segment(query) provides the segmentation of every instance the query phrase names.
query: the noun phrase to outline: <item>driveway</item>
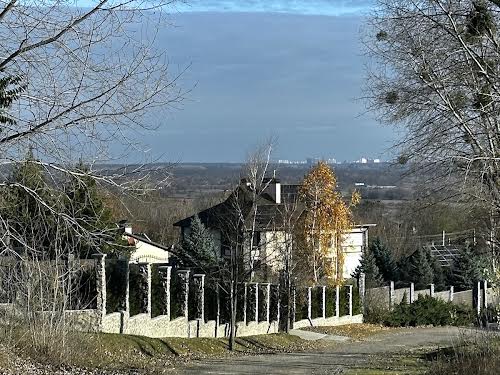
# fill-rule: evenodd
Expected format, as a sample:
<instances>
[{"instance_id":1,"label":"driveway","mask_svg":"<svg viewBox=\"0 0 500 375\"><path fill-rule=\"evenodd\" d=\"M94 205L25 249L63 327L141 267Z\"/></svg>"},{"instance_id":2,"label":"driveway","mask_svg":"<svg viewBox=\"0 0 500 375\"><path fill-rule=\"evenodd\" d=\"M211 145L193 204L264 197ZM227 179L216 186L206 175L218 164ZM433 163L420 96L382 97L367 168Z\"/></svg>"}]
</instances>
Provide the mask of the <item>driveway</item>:
<instances>
[{"instance_id":1,"label":"driveway","mask_svg":"<svg viewBox=\"0 0 500 375\"><path fill-rule=\"evenodd\" d=\"M415 369L418 361L417 356L407 354L418 349L429 351L434 348L451 346L459 340L460 336L472 334L474 332L452 327L443 327L441 328L417 328L386 332L375 335L361 342L338 342L319 352L303 353L292 353L198 361L190 363L186 367L178 369L181 374L320 374L332 374L357 373L357 369L377 369L385 373Z\"/></svg>"}]
</instances>

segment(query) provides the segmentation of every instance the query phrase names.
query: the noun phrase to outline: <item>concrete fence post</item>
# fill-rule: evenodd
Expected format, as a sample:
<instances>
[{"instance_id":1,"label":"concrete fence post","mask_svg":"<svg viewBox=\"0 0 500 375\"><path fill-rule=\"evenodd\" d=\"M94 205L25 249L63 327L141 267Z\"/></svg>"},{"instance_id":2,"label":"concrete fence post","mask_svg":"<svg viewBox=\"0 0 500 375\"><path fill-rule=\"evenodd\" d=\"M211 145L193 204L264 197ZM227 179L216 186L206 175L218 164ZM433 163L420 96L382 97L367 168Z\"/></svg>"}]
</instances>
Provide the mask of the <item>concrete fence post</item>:
<instances>
[{"instance_id":1,"label":"concrete fence post","mask_svg":"<svg viewBox=\"0 0 500 375\"><path fill-rule=\"evenodd\" d=\"M450 286L449 291L449 302L453 302L454 298L454 286Z\"/></svg>"},{"instance_id":2,"label":"concrete fence post","mask_svg":"<svg viewBox=\"0 0 500 375\"><path fill-rule=\"evenodd\" d=\"M138 262L140 278L140 285L141 307L142 313L145 313L151 316L151 264L147 262L139 263Z\"/></svg>"},{"instance_id":3,"label":"concrete fence post","mask_svg":"<svg viewBox=\"0 0 500 375\"><path fill-rule=\"evenodd\" d=\"M394 281L390 281L389 290L389 306L391 310L394 308L395 304L395 290Z\"/></svg>"},{"instance_id":4,"label":"concrete fence post","mask_svg":"<svg viewBox=\"0 0 500 375\"><path fill-rule=\"evenodd\" d=\"M326 286L322 286L322 318L325 319L326 317Z\"/></svg>"},{"instance_id":5,"label":"concrete fence post","mask_svg":"<svg viewBox=\"0 0 500 375\"><path fill-rule=\"evenodd\" d=\"M336 285L336 290L335 311L335 315L338 319L340 316L340 286L338 285Z\"/></svg>"},{"instance_id":6,"label":"concrete fence post","mask_svg":"<svg viewBox=\"0 0 500 375\"><path fill-rule=\"evenodd\" d=\"M474 306L478 315L480 314L481 310L481 282L479 281L475 283L473 293L473 298L475 306Z\"/></svg>"},{"instance_id":7,"label":"concrete fence post","mask_svg":"<svg viewBox=\"0 0 500 375\"><path fill-rule=\"evenodd\" d=\"M204 311L204 304L205 298L204 300L205 290L205 274L195 274L193 276L196 295L196 317L194 317L204 323L205 316Z\"/></svg>"},{"instance_id":8,"label":"concrete fence post","mask_svg":"<svg viewBox=\"0 0 500 375\"><path fill-rule=\"evenodd\" d=\"M160 274L160 283L162 291L161 298L161 314L168 317L168 320L170 320L171 314L171 293L170 289L171 281L171 272L172 266L158 266L158 270Z\"/></svg>"},{"instance_id":9,"label":"concrete fence post","mask_svg":"<svg viewBox=\"0 0 500 375\"><path fill-rule=\"evenodd\" d=\"M483 280L482 303L483 308L486 309L488 306L488 282L487 280Z\"/></svg>"},{"instance_id":10,"label":"concrete fence post","mask_svg":"<svg viewBox=\"0 0 500 375\"><path fill-rule=\"evenodd\" d=\"M434 284L430 284L430 297L434 298L435 296L435 286Z\"/></svg>"},{"instance_id":11,"label":"concrete fence post","mask_svg":"<svg viewBox=\"0 0 500 375\"><path fill-rule=\"evenodd\" d=\"M412 304L415 300L415 286L413 282L411 283L410 284L410 288L409 299L409 303Z\"/></svg>"},{"instance_id":12,"label":"concrete fence post","mask_svg":"<svg viewBox=\"0 0 500 375\"><path fill-rule=\"evenodd\" d=\"M310 321L312 318L312 289L313 288L309 287L307 289L307 302L308 304L307 309L307 317Z\"/></svg>"},{"instance_id":13,"label":"concrete fence post","mask_svg":"<svg viewBox=\"0 0 500 375\"><path fill-rule=\"evenodd\" d=\"M255 283L255 317L254 321L257 322L259 321L259 297L260 299L259 290L259 284L257 283Z\"/></svg>"},{"instance_id":14,"label":"concrete fence post","mask_svg":"<svg viewBox=\"0 0 500 375\"><path fill-rule=\"evenodd\" d=\"M243 307L243 321L246 326L247 323L247 305L248 291L247 293L248 288L248 284L246 282L242 284L244 285Z\"/></svg>"},{"instance_id":15,"label":"concrete fence post","mask_svg":"<svg viewBox=\"0 0 500 375\"><path fill-rule=\"evenodd\" d=\"M352 316L353 314L353 285L348 285L346 286L347 292L348 304L348 308L349 316Z\"/></svg>"},{"instance_id":16,"label":"concrete fence post","mask_svg":"<svg viewBox=\"0 0 500 375\"><path fill-rule=\"evenodd\" d=\"M250 317L254 320L253 321L257 322L259 321L258 316L259 318L259 285L258 283L254 283L252 284L254 291L254 302L253 300L254 306L253 305L254 311L253 317Z\"/></svg>"},{"instance_id":17,"label":"concrete fence post","mask_svg":"<svg viewBox=\"0 0 500 375\"><path fill-rule=\"evenodd\" d=\"M179 284L180 290L179 297L181 300L181 309L180 313L187 321L189 318L189 282L190 270L179 270L177 273L180 281Z\"/></svg>"},{"instance_id":18,"label":"concrete fence post","mask_svg":"<svg viewBox=\"0 0 500 375\"><path fill-rule=\"evenodd\" d=\"M99 316L99 328L101 331L102 327L103 319L106 315L106 300L107 296L106 291L106 277L105 262L106 254L93 254L92 256L95 260L96 292L97 290L96 308L98 312Z\"/></svg>"},{"instance_id":19,"label":"concrete fence post","mask_svg":"<svg viewBox=\"0 0 500 375\"><path fill-rule=\"evenodd\" d=\"M276 295L276 304L277 302L276 311L276 321L278 324L278 331L280 326L281 312L281 300L280 287L279 285L275 285Z\"/></svg>"},{"instance_id":20,"label":"concrete fence post","mask_svg":"<svg viewBox=\"0 0 500 375\"><path fill-rule=\"evenodd\" d=\"M218 333L220 322L220 288L218 282L216 285L216 320L215 337L218 337ZM246 296L246 286L245 288L245 298ZM246 313L245 311L245 315L246 317Z\"/></svg>"},{"instance_id":21,"label":"concrete fence post","mask_svg":"<svg viewBox=\"0 0 500 375\"><path fill-rule=\"evenodd\" d=\"M366 289L366 277L365 273L361 273L359 279L359 283L358 287L360 299L361 309L361 311L364 315L365 309Z\"/></svg>"},{"instance_id":22,"label":"concrete fence post","mask_svg":"<svg viewBox=\"0 0 500 375\"><path fill-rule=\"evenodd\" d=\"M125 312L129 315L130 315L130 264L128 259L126 259L125 261L124 259L125 265L124 269L125 275L125 293L124 300L123 304Z\"/></svg>"}]
</instances>

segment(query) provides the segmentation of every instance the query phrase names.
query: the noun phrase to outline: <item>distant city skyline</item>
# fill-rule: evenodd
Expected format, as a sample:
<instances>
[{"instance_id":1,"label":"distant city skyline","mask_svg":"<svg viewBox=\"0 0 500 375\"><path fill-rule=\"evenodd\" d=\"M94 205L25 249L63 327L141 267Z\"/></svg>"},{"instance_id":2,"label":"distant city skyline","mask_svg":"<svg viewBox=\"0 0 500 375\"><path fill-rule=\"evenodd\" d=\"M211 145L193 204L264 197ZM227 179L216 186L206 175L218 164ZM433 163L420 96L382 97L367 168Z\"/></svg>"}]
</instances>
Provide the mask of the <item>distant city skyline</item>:
<instances>
[{"instance_id":1,"label":"distant city skyline","mask_svg":"<svg viewBox=\"0 0 500 375\"><path fill-rule=\"evenodd\" d=\"M376 164L385 162L381 158L360 157L359 159L351 160L338 160L332 157L310 157L302 160L292 159L279 159L275 161L279 164L289 164L293 165L295 164L299 165L304 164L312 165L320 161L323 161L329 164L336 164L353 163L368 164L372 163Z\"/></svg>"}]
</instances>

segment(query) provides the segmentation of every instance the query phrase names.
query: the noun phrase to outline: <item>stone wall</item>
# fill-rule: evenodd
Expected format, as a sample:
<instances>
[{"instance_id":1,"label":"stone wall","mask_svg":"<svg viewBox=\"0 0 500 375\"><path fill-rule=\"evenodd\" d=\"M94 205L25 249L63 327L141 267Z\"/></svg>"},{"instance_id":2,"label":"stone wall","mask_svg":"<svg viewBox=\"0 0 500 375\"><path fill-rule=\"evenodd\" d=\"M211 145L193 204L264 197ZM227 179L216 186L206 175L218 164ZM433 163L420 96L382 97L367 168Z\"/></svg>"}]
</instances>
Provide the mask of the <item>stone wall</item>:
<instances>
[{"instance_id":1,"label":"stone wall","mask_svg":"<svg viewBox=\"0 0 500 375\"><path fill-rule=\"evenodd\" d=\"M434 284L430 284L429 288L421 290L415 290L413 282L409 287L395 289L393 281L389 283L389 286L367 289L366 294L367 303L383 308L390 309L396 304L400 304L406 293L406 303L412 303L416 300L425 296L430 296L448 302L459 305L464 305L475 308L478 313L489 305L492 304L496 305L500 303L500 295L499 291L488 287L487 281L478 282L474 290L455 292L454 287L450 286L448 290L436 292Z\"/></svg>"},{"instance_id":2,"label":"stone wall","mask_svg":"<svg viewBox=\"0 0 500 375\"><path fill-rule=\"evenodd\" d=\"M118 297L107 290L110 279L106 277L106 256L102 254L94 255L97 290L95 309L81 310L69 310L65 312L66 318L75 329L81 331L139 335L153 337L224 337L229 335L229 325L227 314L223 317L221 313L221 305L227 305L227 301L222 302L218 287L210 302L216 305L216 320L208 320L205 313L206 303L205 294L206 284L204 274L193 274L188 270L174 270L168 264L153 268L150 263L137 263L138 271L133 283L128 275L124 279L128 286L121 288ZM280 300L277 286L266 283L243 283L240 291L242 295L242 306L245 311L236 326L236 336L242 336L276 333L279 331L280 311ZM321 286L314 288L315 294L309 287L307 303L308 318L294 323L296 328L307 326L335 325L362 322L362 315L353 315L353 285L347 285L341 288L337 286L335 295L327 297L335 299L328 302L335 304L334 316L326 316L326 287ZM155 297L160 301L159 316L152 316L152 274L153 270L159 274ZM131 316L130 290L132 285L137 288L134 292L137 300L135 314ZM119 298L119 302L114 304L121 311L108 311L107 300L111 295L114 302ZM0 309L6 312L12 310L12 304L1 304ZM313 302L316 310L315 318L311 316ZM171 313L171 308L175 305L176 314L174 319ZM124 272L129 273L130 267L126 266ZM176 289L170 289L173 283ZM347 312L343 317L341 311ZM294 304L293 311L297 308Z\"/></svg>"}]
</instances>

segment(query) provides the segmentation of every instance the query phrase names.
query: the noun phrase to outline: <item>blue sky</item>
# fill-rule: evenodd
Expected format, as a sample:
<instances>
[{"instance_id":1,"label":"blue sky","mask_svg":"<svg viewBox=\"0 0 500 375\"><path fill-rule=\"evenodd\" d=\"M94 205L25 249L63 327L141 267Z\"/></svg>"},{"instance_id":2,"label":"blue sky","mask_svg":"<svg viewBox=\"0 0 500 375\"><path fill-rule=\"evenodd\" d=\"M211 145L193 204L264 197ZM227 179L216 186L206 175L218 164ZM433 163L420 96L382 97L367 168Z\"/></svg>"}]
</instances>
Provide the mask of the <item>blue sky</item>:
<instances>
[{"instance_id":1,"label":"blue sky","mask_svg":"<svg viewBox=\"0 0 500 375\"><path fill-rule=\"evenodd\" d=\"M180 5L170 16L175 26L159 30L158 47L166 50L173 70L191 65L182 82L184 87L194 87L182 108L171 112L169 118L156 118L153 112L147 119L162 125L160 132L140 135L153 155L162 155L166 160L215 162L222 161L241 161L252 148L269 136L278 137L278 145L274 159L304 159L308 157L333 157L340 161L358 159L362 156L388 158L387 151L395 139L394 131L389 127L378 124L371 115L365 114L365 103L361 101L365 60L359 39L365 13L373 2L367 0L337 1L315 0L293 1L261 0L191 0L188 5Z\"/></svg>"}]
</instances>

